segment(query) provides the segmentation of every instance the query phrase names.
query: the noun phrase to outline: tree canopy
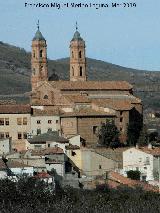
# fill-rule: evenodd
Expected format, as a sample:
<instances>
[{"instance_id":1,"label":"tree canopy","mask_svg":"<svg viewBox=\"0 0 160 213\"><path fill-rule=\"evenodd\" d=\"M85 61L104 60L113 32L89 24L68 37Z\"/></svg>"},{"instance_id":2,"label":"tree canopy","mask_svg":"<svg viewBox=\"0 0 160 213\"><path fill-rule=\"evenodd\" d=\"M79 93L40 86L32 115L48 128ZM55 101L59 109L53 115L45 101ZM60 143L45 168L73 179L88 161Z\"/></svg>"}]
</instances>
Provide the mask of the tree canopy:
<instances>
[{"instance_id":1,"label":"tree canopy","mask_svg":"<svg viewBox=\"0 0 160 213\"><path fill-rule=\"evenodd\" d=\"M113 120L109 121L111 120L106 120L106 123L101 123L101 125L100 129L98 133L99 143L101 145L103 145L107 147L116 147L120 144L119 141L119 131L116 125L115 125Z\"/></svg>"}]
</instances>

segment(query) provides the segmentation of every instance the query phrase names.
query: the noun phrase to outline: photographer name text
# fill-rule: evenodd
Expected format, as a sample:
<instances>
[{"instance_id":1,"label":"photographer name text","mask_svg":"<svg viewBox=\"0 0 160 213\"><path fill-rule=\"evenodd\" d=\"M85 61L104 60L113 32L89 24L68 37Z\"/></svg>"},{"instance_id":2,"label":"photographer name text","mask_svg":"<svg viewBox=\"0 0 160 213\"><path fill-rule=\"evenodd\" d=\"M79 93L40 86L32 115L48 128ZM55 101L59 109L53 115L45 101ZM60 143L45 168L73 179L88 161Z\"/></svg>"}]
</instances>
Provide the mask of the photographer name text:
<instances>
[{"instance_id":1,"label":"photographer name text","mask_svg":"<svg viewBox=\"0 0 160 213\"><path fill-rule=\"evenodd\" d=\"M59 9L72 8L77 8L81 9L88 8L100 9L107 8L133 8L137 7L137 4L134 2L126 2L118 3L114 2L108 3L59 3L55 2L47 3L30 3L26 2L25 5L26 8L51 8L61 10Z\"/></svg>"}]
</instances>

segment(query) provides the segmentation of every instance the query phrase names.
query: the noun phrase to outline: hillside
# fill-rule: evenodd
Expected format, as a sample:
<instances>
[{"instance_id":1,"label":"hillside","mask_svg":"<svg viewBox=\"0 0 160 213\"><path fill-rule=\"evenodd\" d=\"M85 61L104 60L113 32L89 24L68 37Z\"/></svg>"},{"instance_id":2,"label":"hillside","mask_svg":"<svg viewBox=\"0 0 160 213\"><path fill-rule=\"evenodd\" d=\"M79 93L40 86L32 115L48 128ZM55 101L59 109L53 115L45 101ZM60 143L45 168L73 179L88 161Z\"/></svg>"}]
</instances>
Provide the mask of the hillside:
<instances>
[{"instance_id":1,"label":"hillside","mask_svg":"<svg viewBox=\"0 0 160 213\"><path fill-rule=\"evenodd\" d=\"M153 72L141 70L137 70L116 65L106 62L98 60L87 58L87 64L88 80L125 80L131 83L134 87L134 91L137 96L141 97L144 102L145 108L156 108L160 107L160 96L159 98L160 90L160 72ZM12 93L12 98L14 98L13 95L22 94L31 90L30 79L31 72L30 63L31 54L27 52L23 49L0 42L0 99L3 99L3 95L8 95L9 99ZM62 79L65 80L69 79L69 57L64 59L54 60L49 60L48 64L49 66L49 79L52 80ZM22 101L25 99L20 96L16 100Z\"/></svg>"}]
</instances>

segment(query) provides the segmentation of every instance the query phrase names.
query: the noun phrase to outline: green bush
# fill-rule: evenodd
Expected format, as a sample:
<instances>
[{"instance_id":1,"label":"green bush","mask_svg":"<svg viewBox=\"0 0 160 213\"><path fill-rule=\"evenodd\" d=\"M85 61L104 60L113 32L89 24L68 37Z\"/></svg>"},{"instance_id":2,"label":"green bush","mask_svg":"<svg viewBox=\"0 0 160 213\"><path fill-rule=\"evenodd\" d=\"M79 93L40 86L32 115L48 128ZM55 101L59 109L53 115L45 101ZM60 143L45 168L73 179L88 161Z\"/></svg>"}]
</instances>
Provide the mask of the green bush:
<instances>
[{"instance_id":1,"label":"green bush","mask_svg":"<svg viewBox=\"0 0 160 213\"><path fill-rule=\"evenodd\" d=\"M133 180L140 180L140 171L129 170L128 172L127 170L127 177Z\"/></svg>"}]
</instances>

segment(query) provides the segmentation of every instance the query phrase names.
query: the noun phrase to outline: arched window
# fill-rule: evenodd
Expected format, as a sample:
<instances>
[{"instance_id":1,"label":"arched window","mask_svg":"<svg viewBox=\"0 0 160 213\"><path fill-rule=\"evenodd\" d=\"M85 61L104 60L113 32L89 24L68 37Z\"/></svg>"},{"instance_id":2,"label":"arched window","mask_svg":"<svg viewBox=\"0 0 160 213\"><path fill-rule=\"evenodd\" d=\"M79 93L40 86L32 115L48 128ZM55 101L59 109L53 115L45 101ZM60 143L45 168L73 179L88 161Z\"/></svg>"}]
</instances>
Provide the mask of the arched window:
<instances>
[{"instance_id":1,"label":"arched window","mask_svg":"<svg viewBox=\"0 0 160 213\"><path fill-rule=\"evenodd\" d=\"M74 58L74 52L72 50L72 58Z\"/></svg>"},{"instance_id":2,"label":"arched window","mask_svg":"<svg viewBox=\"0 0 160 213\"><path fill-rule=\"evenodd\" d=\"M40 50L40 57L44 56L43 55L43 50Z\"/></svg>"},{"instance_id":3,"label":"arched window","mask_svg":"<svg viewBox=\"0 0 160 213\"><path fill-rule=\"evenodd\" d=\"M74 67L72 67L72 76L74 76Z\"/></svg>"},{"instance_id":4,"label":"arched window","mask_svg":"<svg viewBox=\"0 0 160 213\"><path fill-rule=\"evenodd\" d=\"M45 94L44 99L48 99L48 96L46 95Z\"/></svg>"},{"instance_id":5,"label":"arched window","mask_svg":"<svg viewBox=\"0 0 160 213\"><path fill-rule=\"evenodd\" d=\"M82 54L80 50L79 53L79 58L82 58Z\"/></svg>"},{"instance_id":6,"label":"arched window","mask_svg":"<svg viewBox=\"0 0 160 213\"><path fill-rule=\"evenodd\" d=\"M82 76L82 67L80 65L80 76Z\"/></svg>"}]
</instances>

